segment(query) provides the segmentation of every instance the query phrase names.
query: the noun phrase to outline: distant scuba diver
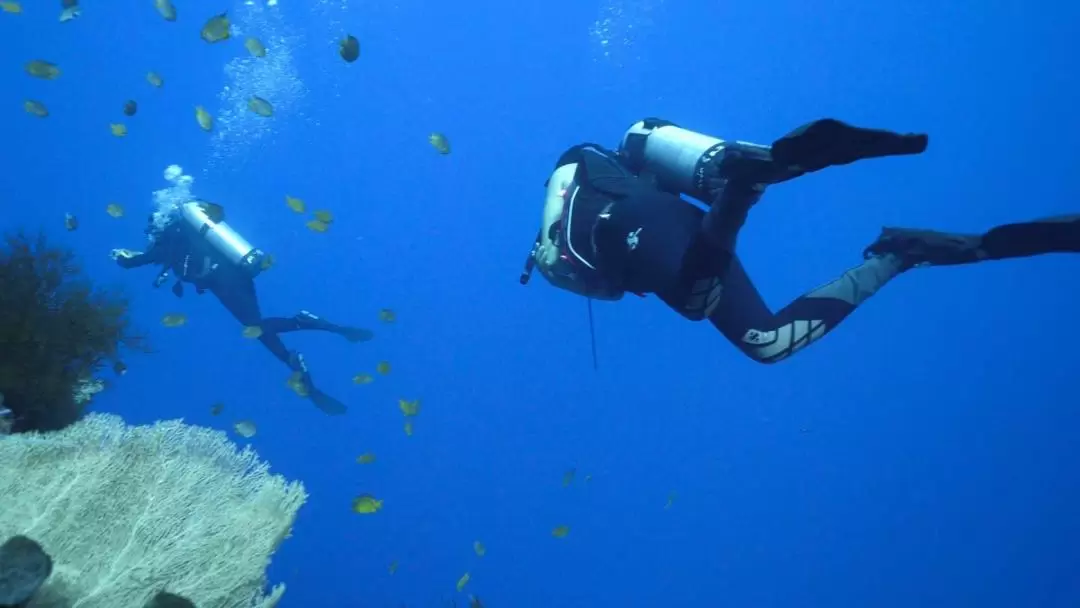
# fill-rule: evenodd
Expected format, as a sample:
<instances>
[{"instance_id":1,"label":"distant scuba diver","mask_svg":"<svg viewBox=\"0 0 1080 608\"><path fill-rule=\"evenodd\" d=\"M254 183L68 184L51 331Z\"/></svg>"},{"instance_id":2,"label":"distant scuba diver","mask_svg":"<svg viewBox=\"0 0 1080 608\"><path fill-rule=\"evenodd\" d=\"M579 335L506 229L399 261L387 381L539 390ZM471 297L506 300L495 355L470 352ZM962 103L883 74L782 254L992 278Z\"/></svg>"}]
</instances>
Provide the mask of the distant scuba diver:
<instances>
[{"instance_id":1,"label":"distant scuba diver","mask_svg":"<svg viewBox=\"0 0 1080 608\"><path fill-rule=\"evenodd\" d=\"M224 221L224 211L220 205L195 200L181 205L179 210L166 216L151 215L145 232L152 242L146 253L114 248L110 255L121 268L129 269L154 264L164 267L154 281L154 287L160 287L173 273L177 279L171 290L178 297L183 296L183 282L192 283L199 295L209 290L242 325L262 329L258 339L272 354L287 365L294 373L291 383L300 395L307 396L322 411L331 415L343 414L346 409L344 405L315 387L303 356L299 352L287 350L279 334L292 331L319 330L338 334L353 342L364 342L374 337L369 330L333 324L307 311L302 311L291 317L262 317L253 279L263 270L264 253L250 244Z\"/></svg>"},{"instance_id":2,"label":"distant scuba diver","mask_svg":"<svg viewBox=\"0 0 1080 608\"><path fill-rule=\"evenodd\" d=\"M825 168L869 158L923 153L927 146L928 136L860 128L831 119L814 120L767 146L719 139L682 128L670 122L650 117L629 127L616 153L591 143L574 146L560 157L548 181L541 228L519 281L526 284L534 267L554 286L591 298L617 301L628 291L642 296L651 292L689 320L708 319L735 347L762 364L780 361L828 333L887 282L912 267L954 265L1051 253L1080 251L1080 214L997 226L981 234L954 234L925 230L887 227L863 253L864 262L832 281L801 296L775 314L765 304L735 253L736 239L751 207L759 200L766 187ZM707 212L679 197L680 193L708 205Z\"/></svg>"}]
</instances>

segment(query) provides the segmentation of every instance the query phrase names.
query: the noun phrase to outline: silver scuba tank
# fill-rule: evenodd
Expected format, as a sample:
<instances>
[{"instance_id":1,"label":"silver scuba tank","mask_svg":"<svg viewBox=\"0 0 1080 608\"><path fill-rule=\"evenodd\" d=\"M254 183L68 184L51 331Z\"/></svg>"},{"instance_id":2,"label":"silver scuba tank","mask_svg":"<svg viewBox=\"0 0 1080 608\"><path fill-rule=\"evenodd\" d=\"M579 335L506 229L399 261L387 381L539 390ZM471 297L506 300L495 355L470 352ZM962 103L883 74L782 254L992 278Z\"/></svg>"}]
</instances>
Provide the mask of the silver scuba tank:
<instances>
[{"instance_id":1,"label":"silver scuba tank","mask_svg":"<svg viewBox=\"0 0 1080 608\"><path fill-rule=\"evenodd\" d=\"M704 202L711 200L709 180L713 175L708 171L710 164L721 162L726 150L737 149L743 154L764 159L770 159L770 147L741 141L728 141L682 128L670 122L658 119L646 119L633 124L624 135L619 148L619 154L634 172L645 171L654 174L662 188L690 196Z\"/></svg>"},{"instance_id":2,"label":"silver scuba tank","mask_svg":"<svg viewBox=\"0 0 1080 608\"><path fill-rule=\"evenodd\" d=\"M257 276L262 271L262 262L265 255L262 251L256 248L223 221L217 222L210 218L203 207L206 203L197 199L181 205L181 217L192 230L216 251L251 277Z\"/></svg>"}]
</instances>

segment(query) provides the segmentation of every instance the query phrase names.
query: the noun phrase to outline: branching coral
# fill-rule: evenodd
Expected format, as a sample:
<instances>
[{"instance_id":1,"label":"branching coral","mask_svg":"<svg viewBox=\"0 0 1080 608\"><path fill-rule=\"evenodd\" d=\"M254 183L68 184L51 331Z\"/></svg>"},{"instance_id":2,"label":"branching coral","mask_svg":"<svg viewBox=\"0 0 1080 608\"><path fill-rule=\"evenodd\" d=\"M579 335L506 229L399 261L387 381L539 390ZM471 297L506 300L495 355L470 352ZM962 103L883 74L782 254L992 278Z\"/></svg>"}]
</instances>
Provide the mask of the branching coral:
<instances>
[{"instance_id":1,"label":"branching coral","mask_svg":"<svg viewBox=\"0 0 1080 608\"><path fill-rule=\"evenodd\" d=\"M85 277L71 250L49 246L43 234L33 238L20 233L6 236L0 251L0 392L4 397L4 404L15 413L14 431L60 429L80 418L84 406L75 399L78 389L94 381L94 376L105 364L117 360L122 348L146 350L143 338L133 333L128 315L128 300L118 293L98 288Z\"/></svg>"}]
</instances>

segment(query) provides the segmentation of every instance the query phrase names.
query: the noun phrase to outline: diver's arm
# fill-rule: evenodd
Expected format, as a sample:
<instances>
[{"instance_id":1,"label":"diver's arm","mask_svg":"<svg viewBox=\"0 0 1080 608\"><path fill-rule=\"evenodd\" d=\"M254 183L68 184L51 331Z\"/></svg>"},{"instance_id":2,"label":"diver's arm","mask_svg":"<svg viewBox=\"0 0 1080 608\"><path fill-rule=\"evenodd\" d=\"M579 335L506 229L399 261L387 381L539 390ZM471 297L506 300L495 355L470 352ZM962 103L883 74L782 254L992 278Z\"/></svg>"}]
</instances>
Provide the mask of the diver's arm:
<instances>
[{"instance_id":1,"label":"diver's arm","mask_svg":"<svg viewBox=\"0 0 1080 608\"><path fill-rule=\"evenodd\" d=\"M548 181L547 185L540 237L540 244L534 256L538 266L543 271L555 263L559 256L558 248L551 238L550 234L552 225L561 219L565 202L565 190L570 186L578 166L577 162L558 166Z\"/></svg>"},{"instance_id":2,"label":"diver's arm","mask_svg":"<svg viewBox=\"0 0 1080 608\"><path fill-rule=\"evenodd\" d=\"M152 247L148 252L140 252L124 249L114 249L110 252L110 256L121 268L130 269L148 265L157 262L156 248Z\"/></svg>"}]
</instances>

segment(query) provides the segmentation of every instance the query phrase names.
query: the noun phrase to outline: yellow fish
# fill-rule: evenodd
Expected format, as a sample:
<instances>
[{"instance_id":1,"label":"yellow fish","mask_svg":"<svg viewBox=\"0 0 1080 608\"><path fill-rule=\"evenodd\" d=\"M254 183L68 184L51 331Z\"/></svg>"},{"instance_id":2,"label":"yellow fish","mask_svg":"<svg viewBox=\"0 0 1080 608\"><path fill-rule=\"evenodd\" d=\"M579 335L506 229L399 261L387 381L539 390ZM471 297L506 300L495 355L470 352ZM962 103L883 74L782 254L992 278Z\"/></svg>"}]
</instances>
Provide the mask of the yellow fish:
<instances>
[{"instance_id":1,"label":"yellow fish","mask_svg":"<svg viewBox=\"0 0 1080 608\"><path fill-rule=\"evenodd\" d=\"M486 549L484 545L478 540L473 543L474 552L480 557L484 557L486 553Z\"/></svg>"},{"instance_id":2,"label":"yellow fish","mask_svg":"<svg viewBox=\"0 0 1080 608\"><path fill-rule=\"evenodd\" d=\"M367 373L357 373L353 378L353 383L359 385L364 385L372 383L374 381L374 377Z\"/></svg>"},{"instance_id":3,"label":"yellow fish","mask_svg":"<svg viewBox=\"0 0 1080 608\"><path fill-rule=\"evenodd\" d=\"M413 436L413 425L411 421L407 420L406 421L403 426L404 433L408 436Z\"/></svg>"},{"instance_id":4,"label":"yellow fish","mask_svg":"<svg viewBox=\"0 0 1080 608\"><path fill-rule=\"evenodd\" d=\"M252 438L257 432L257 428L254 422L249 420L242 420L235 423L233 426L234 431L243 438Z\"/></svg>"},{"instance_id":5,"label":"yellow fish","mask_svg":"<svg viewBox=\"0 0 1080 608\"><path fill-rule=\"evenodd\" d=\"M160 75L152 71L147 73L146 78L147 80L152 86L160 88L163 84L163 79Z\"/></svg>"},{"instance_id":6,"label":"yellow fish","mask_svg":"<svg viewBox=\"0 0 1080 608\"><path fill-rule=\"evenodd\" d=\"M210 411L211 415L214 416L220 415L223 411L225 407L225 405L219 402L212 405Z\"/></svg>"},{"instance_id":7,"label":"yellow fish","mask_svg":"<svg viewBox=\"0 0 1080 608\"><path fill-rule=\"evenodd\" d=\"M371 453L364 453L356 458L356 462L359 464L371 464L375 462L376 458L375 454Z\"/></svg>"},{"instance_id":8,"label":"yellow fish","mask_svg":"<svg viewBox=\"0 0 1080 608\"><path fill-rule=\"evenodd\" d=\"M111 217L118 218L122 217L124 214L124 208L120 204L116 203L109 203L106 207L106 211Z\"/></svg>"},{"instance_id":9,"label":"yellow fish","mask_svg":"<svg viewBox=\"0 0 1080 608\"><path fill-rule=\"evenodd\" d=\"M242 334L243 337L251 339L256 339L263 335L263 331L261 326L248 326L243 329Z\"/></svg>"},{"instance_id":10,"label":"yellow fish","mask_svg":"<svg viewBox=\"0 0 1080 608\"><path fill-rule=\"evenodd\" d=\"M195 111L195 115L197 122L202 129L208 132L212 130L214 121L212 115L202 106L196 106Z\"/></svg>"},{"instance_id":11,"label":"yellow fish","mask_svg":"<svg viewBox=\"0 0 1080 608\"><path fill-rule=\"evenodd\" d=\"M23 107L26 112L40 118L44 118L48 116L49 112L44 104L38 101L32 100L26 100Z\"/></svg>"},{"instance_id":12,"label":"yellow fish","mask_svg":"<svg viewBox=\"0 0 1080 608\"><path fill-rule=\"evenodd\" d=\"M564 525L560 525L555 527L552 531L552 535L557 538L563 538L567 536L570 530L569 526Z\"/></svg>"},{"instance_id":13,"label":"yellow fish","mask_svg":"<svg viewBox=\"0 0 1080 608\"><path fill-rule=\"evenodd\" d=\"M61 71L58 66L49 62L41 60L32 60L27 63L24 68L27 73L34 77L49 80L53 80L59 77Z\"/></svg>"},{"instance_id":14,"label":"yellow fish","mask_svg":"<svg viewBox=\"0 0 1080 608\"><path fill-rule=\"evenodd\" d=\"M290 209L297 213L303 213L306 207L303 200L289 195L285 195L286 202Z\"/></svg>"},{"instance_id":15,"label":"yellow fish","mask_svg":"<svg viewBox=\"0 0 1080 608\"><path fill-rule=\"evenodd\" d=\"M352 504L352 512L360 514L372 514L382 509L383 501L376 498L368 494L364 494L353 499Z\"/></svg>"},{"instance_id":16,"label":"yellow fish","mask_svg":"<svg viewBox=\"0 0 1080 608\"><path fill-rule=\"evenodd\" d=\"M575 477L576 473L576 469L572 468L565 472L562 478L562 486L567 487L571 485Z\"/></svg>"},{"instance_id":17,"label":"yellow fish","mask_svg":"<svg viewBox=\"0 0 1080 608\"><path fill-rule=\"evenodd\" d=\"M405 417L412 417L418 415L420 408L420 400L414 400L410 401L405 399L399 399L399 408Z\"/></svg>"},{"instance_id":18,"label":"yellow fish","mask_svg":"<svg viewBox=\"0 0 1080 608\"><path fill-rule=\"evenodd\" d=\"M305 398L309 396L309 392L307 386L304 381L302 372L298 371L291 374L285 384L299 396Z\"/></svg>"},{"instance_id":19,"label":"yellow fish","mask_svg":"<svg viewBox=\"0 0 1080 608\"><path fill-rule=\"evenodd\" d=\"M258 58L264 57L266 54L266 50L263 44L257 39L253 37L249 37L245 41L244 45L251 55Z\"/></svg>"},{"instance_id":20,"label":"yellow fish","mask_svg":"<svg viewBox=\"0 0 1080 608\"><path fill-rule=\"evenodd\" d=\"M110 128L111 134L117 137L122 137L126 136L127 132L127 128L124 124L118 123L111 123Z\"/></svg>"},{"instance_id":21,"label":"yellow fish","mask_svg":"<svg viewBox=\"0 0 1080 608\"><path fill-rule=\"evenodd\" d=\"M670 492L667 498L667 501L664 507L665 510L671 508L677 498L677 492Z\"/></svg>"},{"instance_id":22,"label":"yellow fish","mask_svg":"<svg viewBox=\"0 0 1080 608\"><path fill-rule=\"evenodd\" d=\"M379 311L378 316L380 320L385 323L393 323L396 319L396 313L390 309L383 308Z\"/></svg>"},{"instance_id":23,"label":"yellow fish","mask_svg":"<svg viewBox=\"0 0 1080 608\"><path fill-rule=\"evenodd\" d=\"M176 21L177 17L176 9L170 0L155 0L154 3L157 10L162 17L167 21Z\"/></svg>"},{"instance_id":24,"label":"yellow fish","mask_svg":"<svg viewBox=\"0 0 1080 608\"><path fill-rule=\"evenodd\" d=\"M376 371L381 375L385 375L389 374L391 370L391 364L387 361L380 361L376 366Z\"/></svg>"},{"instance_id":25,"label":"yellow fish","mask_svg":"<svg viewBox=\"0 0 1080 608\"><path fill-rule=\"evenodd\" d=\"M464 573L456 583L456 588L458 592L462 592L465 587L468 583L471 577L469 572Z\"/></svg>"},{"instance_id":26,"label":"yellow fish","mask_svg":"<svg viewBox=\"0 0 1080 608\"><path fill-rule=\"evenodd\" d=\"M315 232L321 233L325 233L329 228L329 224L324 222L317 220L311 220L306 223L306 227Z\"/></svg>"},{"instance_id":27,"label":"yellow fish","mask_svg":"<svg viewBox=\"0 0 1080 608\"><path fill-rule=\"evenodd\" d=\"M447 155L451 151L449 142L445 135L437 132L434 132L429 135L429 142L440 154Z\"/></svg>"},{"instance_id":28,"label":"yellow fish","mask_svg":"<svg viewBox=\"0 0 1080 608\"><path fill-rule=\"evenodd\" d=\"M226 12L211 18L205 23L201 30L200 35L203 40L209 43L214 43L226 40L230 37L230 23Z\"/></svg>"},{"instance_id":29,"label":"yellow fish","mask_svg":"<svg viewBox=\"0 0 1080 608\"><path fill-rule=\"evenodd\" d=\"M327 210L317 210L313 212L314 217L319 221L324 223L329 224L333 222L333 216L331 212Z\"/></svg>"},{"instance_id":30,"label":"yellow fish","mask_svg":"<svg viewBox=\"0 0 1080 608\"><path fill-rule=\"evenodd\" d=\"M275 260L273 254L267 253L262 259L260 265L262 271L268 270L274 266Z\"/></svg>"},{"instance_id":31,"label":"yellow fish","mask_svg":"<svg viewBox=\"0 0 1080 608\"><path fill-rule=\"evenodd\" d=\"M389 574L391 575L395 574L397 570L399 565L397 560L394 560L389 564L388 569Z\"/></svg>"},{"instance_id":32,"label":"yellow fish","mask_svg":"<svg viewBox=\"0 0 1080 608\"><path fill-rule=\"evenodd\" d=\"M22 12L22 7L18 2L10 1L6 1L4 2L0 2L0 10L7 13L18 14Z\"/></svg>"},{"instance_id":33,"label":"yellow fish","mask_svg":"<svg viewBox=\"0 0 1080 608\"><path fill-rule=\"evenodd\" d=\"M252 96L248 101L248 108L254 113L260 116L269 117L273 115L273 106L266 100L257 96Z\"/></svg>"},{"instance_id":34,"label":"yellow fish","mask_svg":"<svg viewBox=\"0 0 1080 608\"><path fill-rule=\"evenodd\" d=\"M167 314L163 316L161 321L163 326L171 328L178 327L185 325L187 321L187 316L183 313L173 313L171 314Z\"/></svg>"}]
</instances>

